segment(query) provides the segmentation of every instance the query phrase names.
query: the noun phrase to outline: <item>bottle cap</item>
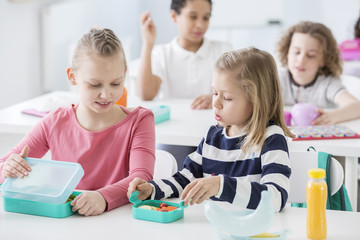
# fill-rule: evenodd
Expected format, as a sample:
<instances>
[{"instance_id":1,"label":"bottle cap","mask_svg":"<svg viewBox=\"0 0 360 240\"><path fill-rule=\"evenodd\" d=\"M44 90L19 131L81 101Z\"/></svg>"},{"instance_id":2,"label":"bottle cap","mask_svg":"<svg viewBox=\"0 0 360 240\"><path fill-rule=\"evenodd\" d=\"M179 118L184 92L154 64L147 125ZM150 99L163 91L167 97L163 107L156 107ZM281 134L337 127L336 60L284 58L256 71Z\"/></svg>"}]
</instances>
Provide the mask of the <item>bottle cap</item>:
<instances>
[{"instance_id":1,"label":"bottle cap","mask_svg":"<svg viewBox=\"0 0 360 240\"><path fill-rule=\"evenodd\" d=\"M310 178L317 179L325 178L325 170L323 169L317 168L313 168L315 169L310 169L308 172Z\"/></svg>"}]
</instances>

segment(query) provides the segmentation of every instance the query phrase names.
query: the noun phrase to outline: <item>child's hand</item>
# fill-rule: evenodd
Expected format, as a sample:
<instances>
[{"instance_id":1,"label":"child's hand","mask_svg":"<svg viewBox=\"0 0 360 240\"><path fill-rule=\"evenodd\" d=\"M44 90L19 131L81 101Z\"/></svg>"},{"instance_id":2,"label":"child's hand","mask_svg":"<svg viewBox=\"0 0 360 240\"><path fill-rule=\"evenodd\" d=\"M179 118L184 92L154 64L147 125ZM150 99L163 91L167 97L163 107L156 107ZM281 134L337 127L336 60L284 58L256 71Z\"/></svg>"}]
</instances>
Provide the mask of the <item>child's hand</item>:
<instances>
[{"instance_id":1,"label":"child's hand","mask_svg":"<svg viewBox=\"0 0 360 240\"><path fill-rule=\"evenodd\" d=\"M73 206L72 211L77 211L79 214L87 216L93 216L102 214L105 210L107 205L107 203L105 199L102 195L102 194L96 191L88 191L90 192L85 192L77 196L70 204Z\"/></svg>"},{"instance_id":2,"label":"child's hand","mask_svg":"<svg viewBox=\"0 0 360 240\"><path fill-rule=\"evenodd\" d=\"M212 106L212 95L210 94L208 95L202 95L196 98L195 99L191 105L191 108L194 109L200 110L203 109L210 109Z\"/></svg>"},{"instance_id":3,"label":"child's hand","mask_svg":"<svg viewBox=\"0 0 360 240\"><path fill-rule=\"evenodd\" d=\"M319 115L316 119L311 122L311 125L329 125L334 124L338 122L337 118L337 114L332 112L332 111L325 112L323 109L319 108L316 112L320 114Z\"/></svg>"},{"instance_id":4,"label":"child's hand","mask_svg":"<svg viewBox=\"0 0 360 240\"><path fill-rule=\"evenodd\" d=\"M219 190L220 186L220 177L218 176L210 176L212 177L200 178L202 179L197 179L186 186L184 190L181 195L181 199L185 200L184 201L184 205L186 206L190 203L192 205L196 203L199 204L203 202L205 200L217 194Z\"/></svg>"},{"instance_id":5,"label":"child's hand","mask_svg":"<svg viewBox=\"0 0 360 240\"><path fill-rule=\"evenodd\" d=\"M130 182L128 189L128 193L127 194L128 198L130 198L131 193L137 190L139 192L138 199L143 200L144 200L150 197L152 193L153 189L150 183L140 178L136 177L135 179Z\"/></svg>"},{"instance_id":6,"label":"child's hand","mask_svg":"<svg viewBox=\"0 0 360 240\"><path fill-rule=\"evenodd\" d=\"M140 15L140 22L141 32L144 42L148 44L152 47L154 45L156 36L156 28L154 23L150 15L150 13L148 10Z\"/></svg>"},{"instance_id":7,"label":"child's hand","mask_svg":"<svg viewBox=\"0 0 360 240\"><path fill-rule=\"evenodd\" d=\"M5 178L12 178L16 176L20 178L22 178L28 175L31 170L31 168L29 164L23 159L28 156L30 149L28 146L25 146L20 154L11 154L7 160L4 163L2 171L2 176Z\"/></svg>"}]
</instances>

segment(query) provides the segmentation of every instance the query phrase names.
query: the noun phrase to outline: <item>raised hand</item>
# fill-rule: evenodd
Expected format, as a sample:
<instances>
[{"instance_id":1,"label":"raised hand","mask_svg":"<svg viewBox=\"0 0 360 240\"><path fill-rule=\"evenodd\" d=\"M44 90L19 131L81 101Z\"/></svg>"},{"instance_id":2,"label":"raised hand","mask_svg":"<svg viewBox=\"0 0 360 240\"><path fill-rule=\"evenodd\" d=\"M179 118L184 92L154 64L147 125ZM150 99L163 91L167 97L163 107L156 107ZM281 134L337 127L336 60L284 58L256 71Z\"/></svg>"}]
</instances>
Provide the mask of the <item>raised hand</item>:
<instances>
[{"instance_id":1,"label":"raised hand","mask_svg":"<svg viewBox=\"0 0 360 240\"><path fill-rule=\"evenodd\" d=\"M139 18L140 22L141 33L143 41L143 44L147 44L148 46L152 48L154 45L156 37L156 27L153 21L149 11L145 11L147 12L142 13Z\"/></svg>"}]
</instances>

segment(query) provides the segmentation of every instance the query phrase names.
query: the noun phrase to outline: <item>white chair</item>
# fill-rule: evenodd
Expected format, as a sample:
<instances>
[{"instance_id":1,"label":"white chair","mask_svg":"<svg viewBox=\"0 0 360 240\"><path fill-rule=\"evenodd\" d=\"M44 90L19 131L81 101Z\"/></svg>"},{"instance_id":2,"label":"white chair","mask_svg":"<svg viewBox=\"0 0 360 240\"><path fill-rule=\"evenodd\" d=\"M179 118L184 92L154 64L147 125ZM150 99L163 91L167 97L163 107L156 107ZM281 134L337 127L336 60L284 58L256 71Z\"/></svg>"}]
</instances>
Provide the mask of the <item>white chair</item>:
<instances>
[{"instance_id":1,"label":"white chair","mask_svg":"<svg viewBox=\"0 0 360 240\"><path fill-rule=\"evenodd\" d=\"M309 178L308 175L308 170L312 168L318 168L318 152L290 152L290 162L292 173L290 177L290 192L288 198L288 203L306 203L306 185ZM339 190L343 183L344 178L344 174L343 169L340 163L336 159L332 158L331 165L331 177L330 181L332 193L331 191L332 196Z\"/></svg>"},{"instance_id":2,"label":"white chair","mask_svg":"<svg viewBox=\"0 0 360 240\"><path fill-rule=\"evenodd\" d=\"M172 154L166 151L162 150L156 150L156 157L154 170L154 174L153 178L156 179L162 179L171 177L174 173L176 173L178 169L176 160Z\"/></svg>"}]
</instances>

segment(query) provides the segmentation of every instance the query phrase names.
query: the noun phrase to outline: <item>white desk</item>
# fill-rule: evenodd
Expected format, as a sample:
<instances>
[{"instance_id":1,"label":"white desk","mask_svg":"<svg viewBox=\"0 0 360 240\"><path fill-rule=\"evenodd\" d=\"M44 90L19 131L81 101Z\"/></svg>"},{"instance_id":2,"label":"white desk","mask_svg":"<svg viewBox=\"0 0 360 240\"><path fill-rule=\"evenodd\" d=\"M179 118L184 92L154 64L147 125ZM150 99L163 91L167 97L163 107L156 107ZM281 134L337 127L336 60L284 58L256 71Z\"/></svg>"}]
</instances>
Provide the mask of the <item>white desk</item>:
<instances>
[{"instance_id":1,"label":"white desk","mask_svg":"<svg viewBox=\"0 0 360 240\"><path fill-rule=\"evenodd\" d=\"M156 125L156 143L165 144L197 146L202 138L206 133L210 125L215 124L214 116L211 110L190 110L191 100L181 99L176 99L164 101L153 101L145 102L135 98L128 98L128 106L136 106L141 105L145 107L149 107L159 105L166 105L171 107L171 120ZM326 140L304 141L289 141L289 151L306 151L309 146L313 146L318 151L322 151L330 153L337 156L342 156L346 157L345 166L345 184L354 210L357 209L358 164L357 157L360 157L360 139L349 139L345 140ZM64 92L59 91L44 95L0 110L0 133L9 133L26 134L41 118L28 115L21 113L21 109L32 108L41 102L46 101L50 98L58 97L63 98L67 96L73 97L74 93ZM360 120L342 123L360 134Z\"/></svg>"},{"instance_id":2,"label":"white desk","mask_svg":"<svg viewBox=\"0 0 360 240\"><path fill-rule=\"evenodd\" d=\"M1 239L8 240L16 240L25 239L29 240L50 239L54 240L75 239L85 239L89 240L96 239L147 239L151 240L188 239L199 239L214 240L219 238L215 229L207 220L204 214L202 205L196 205L186 208L184 214L184 218L172 223L164 224L134 219L132 216L131 204L128 204L98 216L86 217L77 214L63 219L59 219L22 214L9 212L4 212L1 199L0 208L0 233ZM360 218L360 213L353 212L327 211L328 233L327 240L337 240L342 239L351 240L360 239L360 230L359 226ZM292 231L287 240L306 239L306 209L302 209L287 207L280 213L276 213L273 225L267 232L276 232L287 228Z\"/></svg>"},{"instance_id":3,"label":"white desk","mask_svg":"<svg viewBox=\"0 0 360 240\"><path fill-rule=\"evenodd\" d=\"M202 138L206 133L210 125L215 123L214 116L211 110L190 110L191 100L183 99L178 99L163 101L141 101L134 97L128 99L128 106L136 106L140 105L146 107L161 105L166 105L171 107L171 121L167 121L156 125L156 139L157 143L178 145L197 146L200 142ZM57 91L34 98L0 110L0 133L8 133L25 134L37 123L41 120L41 118L21 113L21 110L35 107L51 98L52 99L60 98L61 99L67 96L72 99L75 93Z\"/></svg>"}]
</instances>

